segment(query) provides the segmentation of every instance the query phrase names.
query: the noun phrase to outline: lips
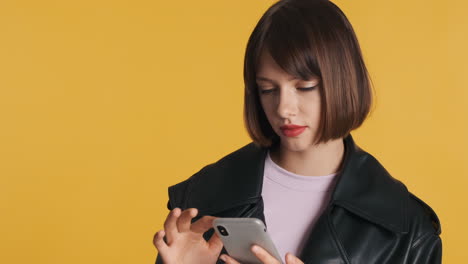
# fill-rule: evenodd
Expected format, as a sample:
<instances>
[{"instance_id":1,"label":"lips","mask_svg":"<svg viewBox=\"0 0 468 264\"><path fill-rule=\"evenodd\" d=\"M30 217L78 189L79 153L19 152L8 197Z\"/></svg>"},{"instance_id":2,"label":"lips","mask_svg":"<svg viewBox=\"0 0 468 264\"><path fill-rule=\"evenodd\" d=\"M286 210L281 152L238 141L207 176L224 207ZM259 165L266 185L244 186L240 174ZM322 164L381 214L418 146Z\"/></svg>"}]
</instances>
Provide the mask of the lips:
<instances>
[{"instance_id":1,"label":"lips","mask_svg":"<svg viewBox=\"0 0 468 264\"><path fill-rule=\"evenodd\" d=\"M283 134L284 135L288 137L295 137L299 135L304 132L304 131L307 127L306 126L290 125L284 125L280 127L280 128Z\"/></svg>"}]
</instances>

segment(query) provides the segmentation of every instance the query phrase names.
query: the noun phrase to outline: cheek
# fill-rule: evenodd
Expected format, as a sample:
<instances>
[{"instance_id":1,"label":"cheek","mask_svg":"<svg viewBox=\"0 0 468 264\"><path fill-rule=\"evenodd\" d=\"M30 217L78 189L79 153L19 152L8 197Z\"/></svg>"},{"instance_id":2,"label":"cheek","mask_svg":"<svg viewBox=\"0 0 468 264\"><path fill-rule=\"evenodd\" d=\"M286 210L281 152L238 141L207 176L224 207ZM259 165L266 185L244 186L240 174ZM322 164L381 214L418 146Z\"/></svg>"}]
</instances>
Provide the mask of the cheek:
<instances>
[{"instance_id":1,"label":"cheek","mask_svg":"<svg viewBox=\"0 0 468 264\"><path fill-rule=\"evenodd\" d=\"M301 103L300 113L303 119L307 120L310 122L317 123L320 118L320 114L321 110L320 101L309 98L309 100L303 100L305 101Z\"/></svg>"},{"instance_id":2,"label":"cheek","mask_svg":"<svg viewBox=\"0 0 468 264\"><path fill-rule=\"evenodd\" d=\"M303 110L304 109L306 112L311 113L317 113L315 112L320 111L321 106L320 105L320 99L317 94L311 94L311 95L300 98L300 104Z\"/></svg>"},{"instance_id":3,"label":"cheek","mask_svg":"<svg viewBox=\"0 0 468 264\"><path fill-rule=\"evenodd\" d=\"M270 117L274 107L273 106L272 102L270 100L262 99L260 100L262 108L264 112L268 118Z\"/></svg>"},{"instance_id":4,"label":"cheek","mask_svg":"<svg viewBox=\"0 0 468 264\"><path fill-rule=\"evenodd\" d=\"M303 109L309 114L315 115L319 113L320 111L320 104L316 102L309 102L305 104L303 104Z\"/></svg>"},{"instance_id":5,"label":"cheek","mask_svg":"<svg viewBox=\"0 0 468 264\"><path fill-rule=\"evenodd\" d=\"M273 125L276 121L275 120L276 114L276 110L274 104L269 100L262 100L261 103L262 108L267 119L267 120L273 128L275 131L275 126Z\"/></svg>"}]
</instances>

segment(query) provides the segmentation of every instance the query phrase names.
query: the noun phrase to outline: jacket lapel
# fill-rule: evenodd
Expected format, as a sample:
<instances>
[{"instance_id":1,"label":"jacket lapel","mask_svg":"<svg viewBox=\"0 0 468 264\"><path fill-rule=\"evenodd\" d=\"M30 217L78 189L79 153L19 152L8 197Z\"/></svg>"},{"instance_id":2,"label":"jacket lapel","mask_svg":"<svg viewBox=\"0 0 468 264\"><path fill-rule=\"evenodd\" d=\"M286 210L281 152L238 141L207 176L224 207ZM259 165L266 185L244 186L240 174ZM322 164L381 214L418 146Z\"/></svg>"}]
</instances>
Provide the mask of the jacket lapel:
<instances>
[{"instance_id":1,"label":"jacket lapel","mask_svg":"<svg viewBox=\"0 0 468 264\"><path fill-rule=\"evenodd\" d=\"M331 264L343 264L348 263L346 253L337 239L330 217L330 211L332 207L328 207L321 216L320 216L310 234L299 257L305 264L318 264L322 263Z\"/></svg>"},{"instance_id":2,"label":"jacket lapel","mask_svg":"<svg viewBox=\"0 0 468 264\"><path fill-rule=\"evenodd\" d=\"M246 205L257 204L261 199L261 193L263 181L264 160L268 149L258 147L252 143L228 155L216 162L205 167L190 178L186 202L185 208L198 208L201 215L212 215L228 213L229 210L236 211L235 209ZM254 215L250 212L242 210L234 213L240 215ZM263 206L262 208L262 219L263 217ZM259 216L257 211L255 215Z\"/></svg>"}]
</instances>

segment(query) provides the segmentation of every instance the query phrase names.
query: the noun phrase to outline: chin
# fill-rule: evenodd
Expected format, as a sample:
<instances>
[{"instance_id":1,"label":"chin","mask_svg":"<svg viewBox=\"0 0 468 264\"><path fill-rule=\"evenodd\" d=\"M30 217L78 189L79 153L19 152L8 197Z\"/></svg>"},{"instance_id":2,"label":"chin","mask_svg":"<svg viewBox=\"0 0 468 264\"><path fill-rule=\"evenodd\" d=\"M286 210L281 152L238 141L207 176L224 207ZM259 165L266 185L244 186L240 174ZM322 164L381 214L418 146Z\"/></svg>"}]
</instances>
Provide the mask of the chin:
<instances>
[{"instance_id":1,"label":"chin","mask_svg":"<svg viewBox=\"0 0 468 264\"><path fill-rule=\"evenodd\" d=\"M287 138L283 139L282 137L281 141L281 145L283 149L284 148L289 151L297 152L301 152L308 149L312 146L312 141L306 140L302 138Z\"/></svg>"}]
</instances>

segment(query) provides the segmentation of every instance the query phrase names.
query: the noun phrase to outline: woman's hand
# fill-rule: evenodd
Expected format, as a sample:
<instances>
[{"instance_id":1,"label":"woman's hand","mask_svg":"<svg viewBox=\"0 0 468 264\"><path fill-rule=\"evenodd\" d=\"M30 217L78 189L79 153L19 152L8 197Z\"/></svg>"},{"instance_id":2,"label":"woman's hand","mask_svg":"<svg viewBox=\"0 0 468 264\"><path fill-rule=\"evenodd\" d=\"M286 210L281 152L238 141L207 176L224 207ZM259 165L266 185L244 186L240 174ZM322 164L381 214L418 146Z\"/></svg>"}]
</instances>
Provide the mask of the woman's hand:
<instances>
[{"instance_id":1,"label":"woman's hand","mask_svg":"<svg viewBox=\"0 0 468 264\"><path fill-rule=\"evenodd\" d=\"M280 263L277 259L272 256L265 250L262 247L254 245L251 249L253 253L262 263L267 264L280 264ZM286 264L304 264L301 260L292 254L287 252L285 262L286 260ZM228 264L241 264L231 257L227 255L223 254L220 258Z\"/></svg>"},{"instance_id":2,"label":"woman's hand","mask_svg":"<svg viewBox=\"0 0 468 264\"><path fill-rule=\"evenodd\" d=\"M153 242L165 264L207 263L205 264L216 263L223 246L223 244L215 232L208 242L201 236L212 227L212 223L215 217L209 216L204 216L192 224L191 219L197 215L198 210L194 208L187 209L182 212L180 208L175 208L168 215L164 224L164 230L157 232L154 236ZM166 234L166 241L162 240Z\"/></svg>"}]
</instances>

